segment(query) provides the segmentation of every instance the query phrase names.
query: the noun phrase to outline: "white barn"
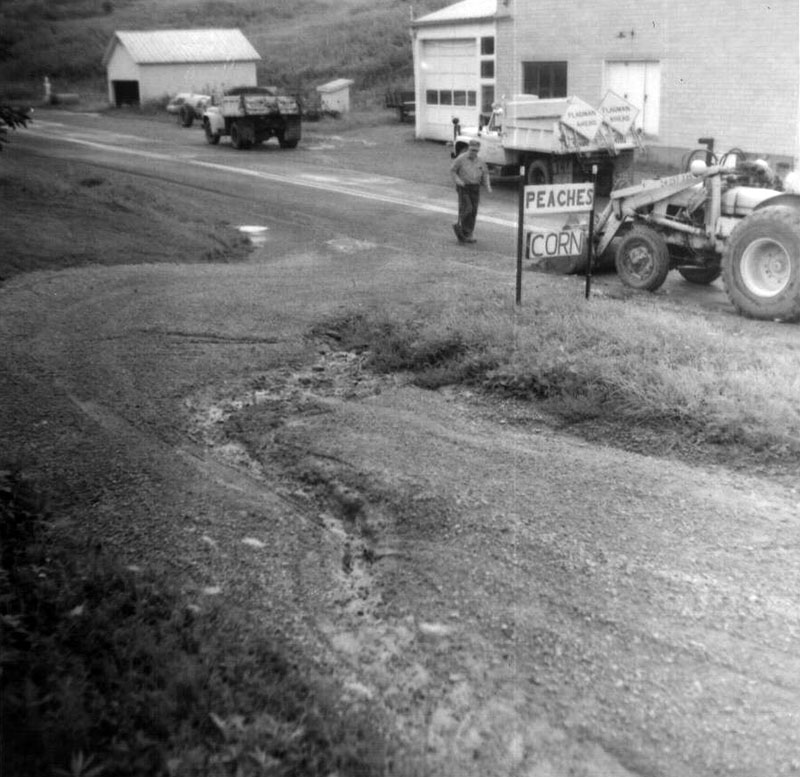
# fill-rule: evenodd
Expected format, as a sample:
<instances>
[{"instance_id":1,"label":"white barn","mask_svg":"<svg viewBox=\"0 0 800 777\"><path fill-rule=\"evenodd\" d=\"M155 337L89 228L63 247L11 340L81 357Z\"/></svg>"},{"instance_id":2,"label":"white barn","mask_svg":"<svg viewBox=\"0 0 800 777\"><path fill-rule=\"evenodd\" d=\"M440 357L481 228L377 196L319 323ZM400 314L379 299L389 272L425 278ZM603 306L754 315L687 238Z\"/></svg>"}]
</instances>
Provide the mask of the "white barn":
<instances>
[{"instance_id":1,"label":"white barn","mask_svg":"<svg viewBox=\"0 0 800 777\"><path fill-rule=\"evenodd\" d=\"M453 140L453 119L458 118L462 126L477 126L480 116L489 114L495 98L496 20L497 0L463 0L455 4L413 20L411 24L414 62L416 118L416 137L438 140Z\"/></svg>"},{"instance_id":2,"label":"white barn","mask_svg":"<svg viewBox=\"0 0 800 777\"><path fill-rule=\"evenodd\" d=\"M226 87L257 85L256 66L261 57L239 29L197 29L192 30L117 31L108 45L103 61L107 72L108 98L112 105L139 104L181 92L208 94Z\"/></svg>"}]
</instances>

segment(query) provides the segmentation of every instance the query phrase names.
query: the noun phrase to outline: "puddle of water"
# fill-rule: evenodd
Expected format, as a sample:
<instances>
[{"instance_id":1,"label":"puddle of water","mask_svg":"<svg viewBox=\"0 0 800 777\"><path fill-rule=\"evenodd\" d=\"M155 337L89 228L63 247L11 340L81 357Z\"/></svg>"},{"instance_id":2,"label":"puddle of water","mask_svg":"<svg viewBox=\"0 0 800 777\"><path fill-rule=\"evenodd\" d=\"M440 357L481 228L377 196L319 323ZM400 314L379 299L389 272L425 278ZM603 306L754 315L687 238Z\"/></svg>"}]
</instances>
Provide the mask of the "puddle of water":
<instances>
[{"instance_id":1,"label":"puddle of water","mask_svg":"<svg viewBox=\"0 0 800 777\"><path fill-rule=\"evenodd\" d=\"M269 228L265 226L249 225L243 225L238 227L239 231L247 235L252 245L257 246L264 245L267 241L267 235Z\"/></svg>"},{"instance_id":2,"label":"puddle of water","mask_svg":"<svg viewBox=\"0 0 800 777\"><path fill-rule=\"evenodd\" d=\"M342 253L353 253L375 247L375 244L368 241L359 240L352 238L340 238L327 241L327 245Z\"/></svg>"}]
</instances>

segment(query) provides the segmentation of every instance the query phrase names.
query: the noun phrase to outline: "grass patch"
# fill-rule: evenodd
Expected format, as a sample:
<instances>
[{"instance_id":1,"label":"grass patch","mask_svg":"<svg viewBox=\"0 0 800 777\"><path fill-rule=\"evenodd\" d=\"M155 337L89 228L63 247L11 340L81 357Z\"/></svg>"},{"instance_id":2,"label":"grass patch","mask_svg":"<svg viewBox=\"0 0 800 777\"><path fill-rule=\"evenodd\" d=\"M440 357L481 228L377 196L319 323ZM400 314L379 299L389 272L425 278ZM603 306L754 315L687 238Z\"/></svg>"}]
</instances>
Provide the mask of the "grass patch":
<instances>
[{"instance_id":1,"label":"grass patch","mask_svg":"<svg viewBox=\"0 0 800 777\"><path fill-rule=\"evenodd\" d=\"M741 322L716 324L671 310L596 298L588 304L569 287L537 301L536 305L516 310L499 294L479 300L419 309L412 314L382 310L340 315L317 326L314 333L332 335L343 349L366 351L368 364L378 372L409 372L413 383L426 388L465 383L502 396L542 402L547 411L572 424L595 420L608 424L663 429L687 435L698 443L740 446L790 460L800 452L800 376L797 371L798 349L791 345L765 350L756 333L745 335Z\"/></svg>"},{"instance_id":2,"label":"grass patch","mask_svg":"<svg viewBox=\"0 0 800 777\"><path fill-rule=\"evenodd\" d=\"M286 775L381 775L386 749L373 718L344 716L335 704L336 695L308 678L310 670L287 658L288 648L246 629L247 617L224 606L200 612L188 609L165 579L120 567L100 546L80 546L57 534L27 485L10 469L0 469L0 620L3 632L0 654L3 682L0 701L1 773L23 777L46 774L79 776Z\"/></svg>"}]
</instances>

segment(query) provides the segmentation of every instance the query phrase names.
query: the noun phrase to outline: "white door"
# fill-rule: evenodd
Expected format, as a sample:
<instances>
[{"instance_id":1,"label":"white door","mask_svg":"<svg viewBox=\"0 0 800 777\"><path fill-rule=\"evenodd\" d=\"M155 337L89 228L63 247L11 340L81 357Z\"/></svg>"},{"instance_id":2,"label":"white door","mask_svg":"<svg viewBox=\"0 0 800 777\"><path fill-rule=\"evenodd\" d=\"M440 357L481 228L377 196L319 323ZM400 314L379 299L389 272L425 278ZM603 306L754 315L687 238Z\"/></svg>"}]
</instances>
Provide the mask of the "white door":
<instances>
[{"instance_id":1,"label":"white door","mask_svg":"<svg viewBox=\"0 0 800 777\"><path fill-rule=\"evenodd\" d=\"M448 141L453 138L453 118L458 118L462 126L477 126L480 108L478 104L479 66L478 43L475 38L447 40L422 40L422 60L420 69L422 85L422 105L415 108L421 118L421 130L423 138Z\"/></svg>"},{"instance_id":2,"label":"white door","mask_svg":"<svg viewBox=\"0 0 800 777\"><path fill-rule=\"evenodd\" d=\"M640 109L635 125L647 135L654 136L658 135L660 106L660 63L656 61L610 61L605 64L606 89L616 93Z\"/></svg>"}]
</instances>

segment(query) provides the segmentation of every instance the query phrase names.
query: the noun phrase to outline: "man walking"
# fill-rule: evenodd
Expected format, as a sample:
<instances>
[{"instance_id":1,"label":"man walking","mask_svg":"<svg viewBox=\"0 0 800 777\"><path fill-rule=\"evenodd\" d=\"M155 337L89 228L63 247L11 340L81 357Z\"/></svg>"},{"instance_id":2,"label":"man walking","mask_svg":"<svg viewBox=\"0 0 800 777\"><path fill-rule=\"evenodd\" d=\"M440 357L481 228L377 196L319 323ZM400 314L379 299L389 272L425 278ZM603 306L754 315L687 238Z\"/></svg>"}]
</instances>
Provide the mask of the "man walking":
<instances>
[{"instance_id":1,"label":"man walking","mask_svg":"<svg viewBox=\"0 0 800 777\"><path fill-rule=\"evenodd\" d=\"M461 153L454 161L451 166L451 176L456 186L458 197L458 222L452 226L460 243L476 243L473 235L479 204L481 184L485 184L488 192L492 191L487 165L478 156L480 142L476 139L471 139L465 152Z\"/></svg>"}]
</instances>

